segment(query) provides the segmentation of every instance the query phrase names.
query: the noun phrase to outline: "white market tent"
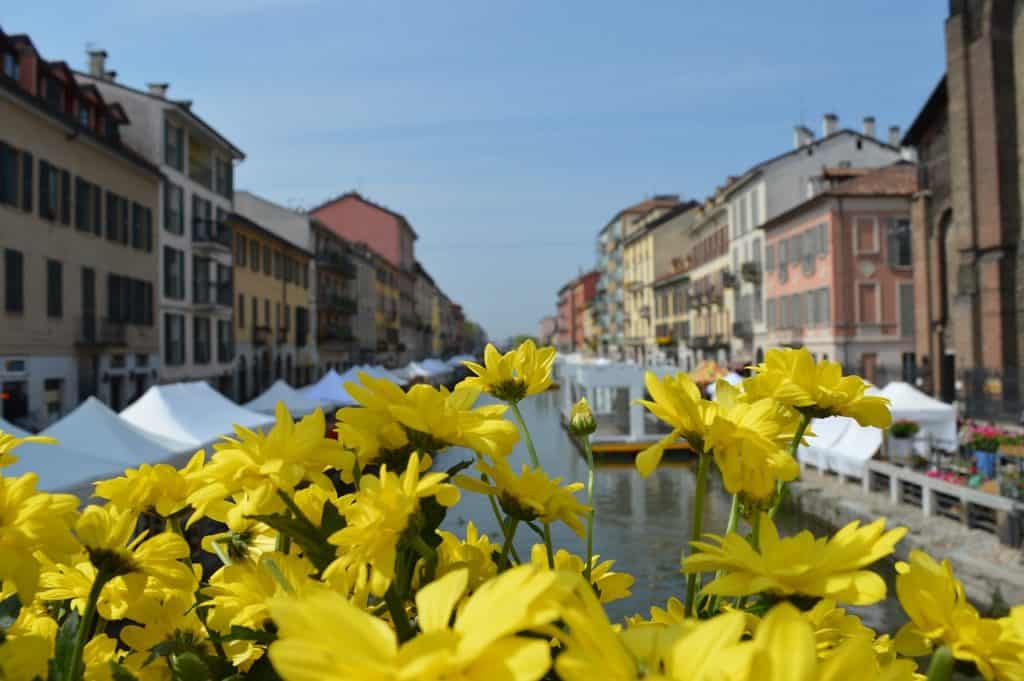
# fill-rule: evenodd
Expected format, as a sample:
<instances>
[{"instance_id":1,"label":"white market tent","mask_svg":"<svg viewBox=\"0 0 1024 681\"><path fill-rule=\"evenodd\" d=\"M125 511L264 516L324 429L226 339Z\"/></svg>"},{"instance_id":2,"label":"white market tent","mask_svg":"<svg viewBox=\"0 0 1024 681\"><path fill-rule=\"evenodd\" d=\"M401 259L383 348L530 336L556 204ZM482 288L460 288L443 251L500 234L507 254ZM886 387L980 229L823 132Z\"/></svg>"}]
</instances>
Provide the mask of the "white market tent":
<instances>
[{"instance_id":1,"label":"white market tent","mask_svg":"<svg viewBox=\"0 0 1024 681\"><path fill-rule=\"evenodd\" d=\"M942 449L952 451L957 447L956 411L952 405L934 399L905 382L892 382L885 386L878 394L888 398L894 421L908 419L918 423L922 433L929 435L936 446Z\"/></svg>"},{"instance_id":2,"label":"white market tent","mask_svg":"<svg viewBox=\"0 0 1024 681\"><path fill-rule=\"evenodd\" d=\"M427 358L422 361L421 365L434 376L440 376L451 373L452 369L452 366L445 362L437 358Z\"/></svg>"},{"instance_id":3,"label":"white market tent","mask_svg":"<svg viewBox=\"0 0 1024 681\"><path fill-rule=\"evenodd\" d=\"M0 419L0 431L7 433L19 438L28 436L30 433L1 418Z\"/></svg>"},{"instance_id":4,"label":"white market tent","mask_svg":"<svg viewBox=\"0 0 1024 681\"><path fill-rule=\"evenodd\" d=\"M27 443L16 448L13 454L20 458L16 463L3 469L3 474L8 477L16 477L32 472L38 475L38 489L50 492L60 492L71 493L84 500L92 494L94 481L121 476L125 467L123 463L70 449L62 444L54 445Z\"/></svg>"},{"instance_id":5,"label":"white market tent","mask_svg":"<svg viewBox=\"0 0 1024 681\"><path fill-rule=\"evenodd\" d=\"M328 407L336 402L332 400L322 400L298 391L281 379L277 379L265 392L243 405L247 409L261 413L274 414L279 402L283 402L293 417L297 418L311 413L320 408Z\"/></svg>"},{"instance_id":6,"label":"white market tent","mask_svg":"<svg viewBox=\"0 0 1024 681\"><path fill-rule=\"evenodd\" d=\"M823 471L829 470L844 475L855 477L863 477L867 463L878 451L882 442L882 431L878 428L861 426L852 417L835 416L823 419L812 419L810 428L814 435L807 438L809 444L798 447L798 459L803 463L808 463Z\"/></svg>"},{"instance_id":7,"label":"white market tent","mask_svg":"<svg viewBox=\"0 0 1024 681\"><path fill-rule=\"evenodd\" d=\"M152 386L138 400L121 412L121 417L147 432L185 441L190 447L200 447L218 440L221 436L233 432L235 424L252 429L273 425L273 417L246 409L236 404L217 392L205 382L198 381L165 385Z\"/></svg>"},{"instance_id":8,"label":"white market tent","mask_svg":"<svg viewBox=\"0 0 1024 681\"><path fill-rule=\"evenodd\" d=\"M193 447L189 444L158 433L147 432L124 419L95 397L90 396L87 400L61 419L44 430L39 434L55 438L64 447L97 455L107 460L117 461L123 466L136 467L144 463L154 464L171 460L179 455L192 453Z\"/></svg>"},{"instance_id":9,"label":"white market tent","mask_svg":"<svg viewBox=\"0 0 1024 681\"><path fill-rule=\"evenodd\" d=\"M834 447L853 420L848 417L831 417L822 419L814 419L810 422L809 429L814 435L807 436L808 445L799 445L797 455L800 462L810 464L822 470L827 470L827 452Z\"/></svg>"},{"instance_id":10,"label":"white market tent","mask_svg":"<svg viewBox=\"0 0 1024 681\"><path fill-rule=\"evenodd\" d=\"M429 378L433 376L432 372L431 372L419 363L413 361L404 367L393 372L397 376L406 380L406 381L410 381L416 378Z\"/></svg>"},{"instance_id":11,"label":"white market tent","mask_svg":"<svg viewBox=\"0 0 1024 681\"><path fill-rule=\"evenodd\" d=\"M316 383L301 389L300 394L307 398L339 406L349 406L357 403L345 390L344 384L350 381L359 382L355 370L351 369L340 375L332 368Z\"/></svg>"},{"instance_id":12,"label":"white market tent","mask_svg":"<svg viewBox=\"0 0 1024 681\"><path fill-rule=\"evenodd\" d=\"M465 354L457 355L450 358L445 362L450 368L463 368L463 362L468 361L476 362L478 360L473 355Z\"/></svg>"},{"instance_id":13,"label":"white market tent","mask_svg":"<svg viewBox=\"0 0 1024 681\"><path fill-rule=\"evenodd\" d=\"M721 378L729 384L732 385L737 385L742 382L743 378L737 372L730 372ZM705 390L709 397L713 399L716 393L717 387L716 382L712 382L707 386Z\"/></svg>"},{"instance_id":14,"label":"white market tent","mask_svg":"<svg viewBox=\"0 0 1024 681\"><path fill-rule=\"evenodd\" d=\"M377 378L384 378L402 386L406 385L408 381L403 380L387 369L381 366L371 365L362 365L353 368L357 371L361 371ZM356 377L351 380L358 380Z\"/></svg>"}]
</instances>

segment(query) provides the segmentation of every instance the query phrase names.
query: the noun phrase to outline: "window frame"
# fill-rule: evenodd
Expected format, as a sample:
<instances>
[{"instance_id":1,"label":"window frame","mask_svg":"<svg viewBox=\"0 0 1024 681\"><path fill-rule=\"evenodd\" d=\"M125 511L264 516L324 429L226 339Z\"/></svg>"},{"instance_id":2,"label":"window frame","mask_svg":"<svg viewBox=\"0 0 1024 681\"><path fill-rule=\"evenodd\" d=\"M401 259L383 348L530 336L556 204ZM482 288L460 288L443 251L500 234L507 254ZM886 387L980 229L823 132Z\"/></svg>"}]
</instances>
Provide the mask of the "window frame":
<instances>
[{"instance_id":1,"label":"window frame","mask_svg":"<svg viewBox=\"0 0 1024 681\"><path fill-rule=\"evenodd\" d=\"M853 217L852 244L854 255L878 255L880 252L879 235L879 224L877 216L858 215ZM863 221L870 221L872 228L873 247L870 249L861 249L859 244L860 238L860 226Z\"/></svg>"}]
</instances>

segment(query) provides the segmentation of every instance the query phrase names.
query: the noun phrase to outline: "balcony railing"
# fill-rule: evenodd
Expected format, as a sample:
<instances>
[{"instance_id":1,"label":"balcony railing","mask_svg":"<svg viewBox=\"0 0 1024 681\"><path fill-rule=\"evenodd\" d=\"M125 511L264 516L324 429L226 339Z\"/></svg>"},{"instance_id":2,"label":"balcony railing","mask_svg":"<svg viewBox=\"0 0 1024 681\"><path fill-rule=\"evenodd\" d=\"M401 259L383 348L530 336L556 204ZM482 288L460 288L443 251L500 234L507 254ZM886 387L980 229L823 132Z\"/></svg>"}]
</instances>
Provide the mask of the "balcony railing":
<instances>
[{"instance_id":1,"label":"balcony railing","mask_svg":"<svg viewBox=\"0 0 1024 681\"><path fill-rule=\"evenodd\" d=\"M358 308L356 301L352 297L341 294L331 293L327 293L322 296L319 304L329 311L346 316L351 315L356 313Z\"/></svg>"},{"instance_id":2,"label":"balcony railing","mask_svg":"<svg viewBox=\"0 0 1024 681\"><path fill-rule=\"evenodd\" d=\"M253 346L266 346L270 344L271 332L271 328L268 326L253 326L252 340Z\"/></svg>"},{"instance_id":3,"label":"balcony railing","mask_svg":"<svg viewBox=\"0 0 1024 681\"><path fill-rule=\"evenodd\" d=\"M93 316L86 316L79 319L77 336L76 341L78 345L98 347L111 346L125 346L127 341L127 325L122 322L118 322L107 319L98 319Z\"/></svg>"},{"instance_id":4,"label":"balcony railing","mask_svg":"<svg viewBox=\"0 0 1024 681\"><path fill-rule=\"evenodd\" d=\"M193 222L193 246L199 249L206 249L231 252L232 246L232 231L222 222L200 218L195 218Z\"/></svg>"},{"instance_id":5,"label":"balcony railing","mask_svg":"<svg viewBox=\"0 0 1024 681\"><path fill-rule=\"evenodd\" d=\"M742 263L740 271L741 278L746 282L755 284L761 282L761 273L760 264L754 261L749 261Z\"/></svg>"},{"instance_id":6,"label":"balcony railing","mask_svg":"<svg viewBox=\"0 0 1024 681\"><path fill-rule=\"evenodd\" d=\"M355 278L356 274L356 267L350 258L346 255L341 253L330 251L324 251L316 254L316 260L318 267L332 270L349 279Z\"/></svg>"},{"instance_id":7,"label":"balcony railing","mask_svg":"<svg viewBox=\"0 0 1024 681\"><path fill-rule=\"evenodd\" d=\"M748 340L753 338L753 321L745 320L734 321L732 328L732 333L735 337Z\"/></svg>"}]
</instances>

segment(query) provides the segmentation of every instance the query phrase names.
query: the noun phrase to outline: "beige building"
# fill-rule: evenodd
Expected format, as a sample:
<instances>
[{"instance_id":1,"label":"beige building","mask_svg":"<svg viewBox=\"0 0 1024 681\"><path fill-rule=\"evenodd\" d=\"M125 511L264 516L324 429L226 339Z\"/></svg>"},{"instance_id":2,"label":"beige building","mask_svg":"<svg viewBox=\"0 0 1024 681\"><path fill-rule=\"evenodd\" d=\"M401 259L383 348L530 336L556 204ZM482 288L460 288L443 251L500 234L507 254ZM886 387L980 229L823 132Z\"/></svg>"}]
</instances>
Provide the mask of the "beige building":
<instances>
[{"instance_id":1,"label":"beige building","mask_svg":"<svg viewBox=\"0 0 1024 681\"><path fill-rule=\"evenodd\" d=\"M726 289L732 289L735 284L734 276L729 270L729 226L727 204L720 189L715 195L706 200L690 234L692 265L689 270L688 302L689 334L688 352L680 359L686 367L687 361L694 365L704 359L712 359L726 366L731 360L730 348L731 326L733 315L733 295L727 295Z\"/></svg>"},{"instance_id":2,"label":"beige building","mask_svg":"<svg viewBox=\"0 0 1024 681\"><path fill-rule=\"evenodd\" d=\"M684 367L688 352L689 326L687 322L689 269L693 264L690 239L692 230L700 215L700 203L688 202L673 209L651 224L654 257L653 308L655 359Z\"/></svg>"},{"instance_id":3,"label":"beige building","mask_svg":"<svg viewBox=\"0 0 1024 681\"><path fill-rule=\"evenodd\" d=\"M65 63L45 61L27 36L7 36L0 32L0 282L0 387L3 393L1 417L32 430L47 426L92 394L119 410L154 383L160 364L158 327L154 307L159 264L153 229L161 176L158 169L122 144L121 129L128 121L122 108L104 99L95 88L79 85Z\"/></svg>"},{"instance_id":4,"label":"beige building","mask_svg":"<svg viewBox=\"0 0 1024 681\"><path fill-rule=\"evenodd\" d=\"M237 357L235 375L237 401L248 401L261 393L279 378L294 386L307 385L316 378L309 351L315 344L311 306L312 254L266 227L238 214L231 214L227 221L234 238L234 274L235 298L234 319Z\"/></svg>"},{"instance_id":5,"label":"beige building","mask_svg":"<svg viewBox=\"0 0 1024 681\"><path fill-rule=\"evenodd\" d=\"M653 234L649 229L641 227L625 238L623 245L624 318L626 327L626 335L625 340L628 357L641 364L645 364L653 351L654 343L653 335L654 325L652 320L654 268Z\"/></svg>"}]
</instances>

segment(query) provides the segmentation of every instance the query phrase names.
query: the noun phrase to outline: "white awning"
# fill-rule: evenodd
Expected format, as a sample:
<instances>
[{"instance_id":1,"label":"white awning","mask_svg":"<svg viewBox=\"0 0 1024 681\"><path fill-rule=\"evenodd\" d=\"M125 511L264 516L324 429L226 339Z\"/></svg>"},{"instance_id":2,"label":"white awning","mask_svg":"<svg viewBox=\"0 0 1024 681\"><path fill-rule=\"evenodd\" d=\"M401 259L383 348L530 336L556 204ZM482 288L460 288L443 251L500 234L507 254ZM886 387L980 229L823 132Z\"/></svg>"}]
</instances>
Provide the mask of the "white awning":
<instances>
[{"instance_id":1,"label":"white awning","mask_svg":"<svg viewBox=\"0 0 1024 681\"><path fill-rule=\"evenodd\" d=\"M335 403L331 400L321 400L309 395L303 394L279 378L263 393L249 402L243 405L246 409L267 414L274 414L278 403L283 402L293 417L297 418L309 414L319 408L324 409L328 408Z\"/></svg>"},{"instance_id":2,"label":"white awning","mask_svg":"<svg viewBox=\"0 0 1024 681\"><path fill-rule=\"evenodd\" d=\"M933 398L904 382L892 382L885 386L878 394L888 398L894 421L901 420L911 420L919 424L922 433L930 434L935 445L946 450L955 450L957 446L956 412L953 406Z\"/></svg>"},{"instance_id":3,"label":"white awning","mask_svg":"<svg viewBox=\"0 0 1024 681\"><path fill-rule=\"evenodd\" d=\"M20 459L14 464L1 470L5 477L17 477L32 472L38 476L38 489L50 492L62 492L74 494L84 501L92 494L94 481L122 476L126 464L89 453L73 450L61 443L54 445L27 443L16 448L12 453Z\"/></svg>"}]
</instances>

